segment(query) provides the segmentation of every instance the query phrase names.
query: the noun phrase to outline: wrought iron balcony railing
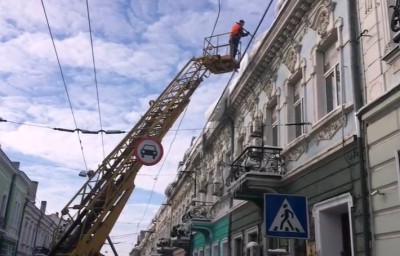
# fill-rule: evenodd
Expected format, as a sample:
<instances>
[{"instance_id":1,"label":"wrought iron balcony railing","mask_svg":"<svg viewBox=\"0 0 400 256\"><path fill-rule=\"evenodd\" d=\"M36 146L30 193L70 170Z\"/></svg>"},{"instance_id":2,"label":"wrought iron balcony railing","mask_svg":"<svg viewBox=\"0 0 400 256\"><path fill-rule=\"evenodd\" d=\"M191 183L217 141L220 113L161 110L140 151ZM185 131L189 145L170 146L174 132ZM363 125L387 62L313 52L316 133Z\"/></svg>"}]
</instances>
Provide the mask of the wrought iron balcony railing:
<instances>
[{"instance_id":1,"label":"wrought iron balcony railing","mask_svg":"<svg viewBox=\"0 0 400 256\"><path fill-rule=\"evenodd\" d=\"M182 223L186 223L191 220L210 220L213 218L212 205L210 204L203 203L199 202L199 205L189 205L188 206L185 213L182 217Z\"/></svg>"},{"instance_id":2,"label":"wrought iron balcony railing","mask_svg":"<svg viewBox=\"0 0 400 256\"><path fill-rule=\"evenodd\" d=\"M173 226L171 231L170 233L170 237L173 239L178 239L190 237L190 231L184 226L179 224L174 226Z\"/></svg>"},{"instance_id":3,"label":"wrought iron balcony railing","mask_svg":"<svg viewBox=\"0 0 400 256\"><path fill-rule=\"evenodd\" d=\"M226 179L226 184L228 187L237 180L245 174L250 172L273 176L283 176L286 172L284 162L280 154L282 148L274 147L270 146L268 147L264 147L250 146L245 149L239 157L232 163L230 173Z\"/></svg>"},{"instance_id":4,"label":"wrought iron balcony railing","mask_svg":"<svg viewBox=\"0 0 400 256\"><path fill-rule=\"evenodd\" d=\"M400 30L400 0L396 0L396 4L395 6L391 6L389 7L394 9L393 10L391 21L391 28L393 32L399 32Z\"/></svg>"},{"instance_id":5,"label":"wrought iron balcony railing","mask_svg":"<svg viewBox=\"0 0 400 256\"><path fill-rule=\"evenodd\" d=\"M157 244L155 245L158 247L170 247L171 245L171 239L169 238L160 238Z\"/></svg>"}]
</instances>

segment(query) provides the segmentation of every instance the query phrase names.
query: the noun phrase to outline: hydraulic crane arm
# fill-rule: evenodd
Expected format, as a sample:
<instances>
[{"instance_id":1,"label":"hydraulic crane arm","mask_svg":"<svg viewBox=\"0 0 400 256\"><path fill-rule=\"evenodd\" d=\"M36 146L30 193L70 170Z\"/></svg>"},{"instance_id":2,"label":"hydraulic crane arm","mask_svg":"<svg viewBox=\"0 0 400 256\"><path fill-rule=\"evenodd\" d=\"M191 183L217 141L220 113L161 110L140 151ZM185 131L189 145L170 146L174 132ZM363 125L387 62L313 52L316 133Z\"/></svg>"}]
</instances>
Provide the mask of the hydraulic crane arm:
<instances>
[{"instance_id":1,"label":"hydraulic crane arm","mask_svg":"<svg viewBox=\"0 0 400 256\"><path fill-rule=\"evenodd\" d=\"M63 228L59 228L56 235L49 255L59 256L63 255L76 256L83 256L100 255L100 251L107 238L129 198L135 186L134 180L139 170L142 166L133 154L136 141L143 136L150 137L160 142L190 101L190 98L201 82L208 69L203 63L204 58L192 58L157 99L151 105L149 109L142 117L136 125L104 160L91 177L64 208L61 213Z\"/></svg>"}]
</instances>

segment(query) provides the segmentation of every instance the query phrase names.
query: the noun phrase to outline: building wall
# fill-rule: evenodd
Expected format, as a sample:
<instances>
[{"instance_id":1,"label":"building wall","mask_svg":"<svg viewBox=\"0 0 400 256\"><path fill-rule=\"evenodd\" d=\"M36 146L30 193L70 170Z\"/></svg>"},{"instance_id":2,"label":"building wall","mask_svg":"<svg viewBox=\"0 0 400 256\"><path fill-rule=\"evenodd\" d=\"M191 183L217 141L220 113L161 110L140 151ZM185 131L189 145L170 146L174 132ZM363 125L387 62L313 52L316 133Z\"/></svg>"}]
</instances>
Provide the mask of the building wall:
<instances>
[{"instance_id":1,"label":"building wall","mask_svg":"<svg viewBox=\"0 0 400 256\"><path fill-rule=\"evenodd\" d=\"M352 198L351 203L352 204L351 221L353 224L352 230L355 255L364 255L364 246L363 241L365 229L363 225L362 199L363 200L361 189L360 168L360 160L356 141L346 147L338 150L329 157L322 160L309 167L300 174L287 181L287 183L283 189L284 193L305 196L307 197L309 209L309 223L310 238L308 242L316 242L316 227L315 223L317 220L313 210L315 204L349 193Z\"/></svg>"},{"instance_id":2,"label":"building wall","mask_svg":"<svg viewBox=\"0 0 400 256\"><path fill-rule=\"evenodd\" d=\"M400 77L400 71L399 44L392 40L397 34L391 30L390 23L393 12L392 6L396 4L395 0L380 1L374 0L366 1L358 0L360 17L361 31L365 31L365 35L360 37L360 43L363 52L362 59L364 66L364 76L365 96L367 105L359 115L361 119L365 140L369 184L370 200L372 243L373 255L397 255L400 249L399 240L400 234L399 217L400 207L399 203L397 150L399 149L399 107L398 103L400 98L398 94Z\"/></svg>"},{"instance_id":3,"label":"building wall","mask_svg":"<svg viewBox=\"0 0 400 256\"><path fill-rule=\"evenodd\" d=\"M25 200L25 196L29 188L29 180L23 171L19 171L19 163L12 162L0 148L0 176L6 177L1 182L1 189L3 194L1 196L3 211L1 216L4 216L3 224L0 230L0 255L12 255L15 253L18 240L18 236L22 215L23 207Z\"/></svg>"},{"instance_id":4,"label":"building wall","mask_svg":"<svg viewBox=\"0 0 400 256\"><path fill-rule=\"evenodd\" d=\"M396 0L389 0L383 1L371 0L367 1L363 0L358 1L361 28L361 31L365 31L364 36L360 36L360 42L363 52L362 57L364 66L365 86L365 93L366 103L370 103L377 99L391 89L398 85L398 81L400 81L400 61L397 56L399 52L398 44L393 42L393 38L395 34L390 27L390 21L392 16L393 10L390 6L395 4Z\"/></svg>"},{"instance_id":5,"label":"building wall","mask_svg":"<svg viewBox=\"0 0 400 256\"><path fill-rule=\"evenodd\" d=\"M194 251L198 251L202 248L204 251L205 247L209 247L211 251L215 245L218 249L219 252L221 249L221 242L228 236L229 232L229 225L230 223L229 216L226 216L214 222L209 226L211 231L212 231L212 237L210 240L205 238L204 234L197 233L194 235L192 244L193 248Z\"/></svg>"},{"instance_id":6,"label":"building wall","mask_svg":"<svg viewBox=\"0 0 400 256\"><path fill-rule=\"evenodd\" d=\"M400 224L399 220L400 216L399 180L400 176L399 171L399 157L398 152L400 149L400 93L398 91L363 115L363 119L366 127L366 144L368 151L368 165L370 200L370 209L372 214L371 221L373 235L372 240L374 255L380 256L387 255L397 255L400 250L400 244L398 243L400 236Z\"/></svg>"}]
</instances>

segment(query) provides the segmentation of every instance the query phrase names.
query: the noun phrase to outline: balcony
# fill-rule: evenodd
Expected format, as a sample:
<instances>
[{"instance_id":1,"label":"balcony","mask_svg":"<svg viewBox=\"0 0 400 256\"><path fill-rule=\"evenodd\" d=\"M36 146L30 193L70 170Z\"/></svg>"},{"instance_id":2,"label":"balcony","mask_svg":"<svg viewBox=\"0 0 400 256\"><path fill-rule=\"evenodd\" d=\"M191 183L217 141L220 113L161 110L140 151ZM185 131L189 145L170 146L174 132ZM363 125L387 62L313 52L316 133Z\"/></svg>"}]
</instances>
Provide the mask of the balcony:
<instances>
[{"instance_id":1,"label":"balcony","mask_svg":"<svg viewBox=\"0 0 400 256\"><path fill-rule=\"evenodd\" d=\"M157 253L163 255L168 256L172 256L173 254L174 248L172 247L171 240L170 238L160 238L157 244L156 243L157 249Z\"/></svg>"},{"instance_id":2,"label":"balcony","mask_svg":"<svg viewBox=\"0 0 400 256\"><path fill-rule=\"evenodd\" d=\"M281 155L282 148L269 146L265 147L251 146L245 149L234 161L231 165L231 170L226 180L226 184L230 192L233 192L235 200L236 199L259 202L263 198L263 194L267 192L275 191L280 185L282 177L286 174L285 164Z\"/></svg>"},{"instance_id":3,"label":"balcony","mask_svg":"<svg viewBox=\"0 0 400 256\"><path fill-rule=\"evenodd\" d=\"M399 43L400 41L400 1L396 1L396 5L392 6L389 7L394 9L393 10L393 11L391 19L391 30L396 33L393 38L393 40L395 43Z\"/></svg>"},{"instance_id":4,"label":"balcony","mask_svg":"<svg viewBox=\"0 0 400 256\"><path fill-rule=\"evenodd\" d=\"M186 225L174 225L170 233L170 244L173 249L173 250L180 249L184 249L187 253L190 249L191 239L191 232Z\"/></svg>"},{"instance_id":5,"label":"balcony","mask_svg":"<svg viewBox=\"0 0 400 256\"><path fill-rule=\"evenodd\" d=\"M183 226L188 230L190 230L189 234L195 232L202 233L208 242L212 237L212 233L210 227L211 227L214 215L213 208L212 209L213 204L212 202L192 201L192 204L188 206L185 213L182 217Z\"/></svg>"}]
</instances>

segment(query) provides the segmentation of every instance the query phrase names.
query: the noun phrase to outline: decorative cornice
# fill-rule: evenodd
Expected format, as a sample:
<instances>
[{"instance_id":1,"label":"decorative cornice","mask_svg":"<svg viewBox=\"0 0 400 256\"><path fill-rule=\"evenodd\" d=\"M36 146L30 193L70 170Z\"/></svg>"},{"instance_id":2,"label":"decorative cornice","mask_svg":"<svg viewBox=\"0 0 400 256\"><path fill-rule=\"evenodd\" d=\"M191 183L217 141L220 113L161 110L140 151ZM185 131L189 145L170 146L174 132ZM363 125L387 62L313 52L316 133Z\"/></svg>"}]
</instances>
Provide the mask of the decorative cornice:
<instances>
[{"instance_id":1,"label":"decorative cornice","mask_svg":"<svg viewBox=\"0 0 400 256\"><path fill-rule=\"evenodd\" d=\"M295 33L297 33L297 29L300 24L302 19L311 8L311 6L317 2L316 0L305 0L303 1L290 1L289 5L286 9L287 14L282 16L282 21L273 23L273 26L268 33L260 47L258 52L251 61L252 64L247 67L244 74L238 82L241 86L236 86L232 94L232 104L228 107L231 109L230 112L235 113L243 104L243 100L246 99L248 94L254 90L254 86L258 81L262 80L266 73L272 75L275 69L271 66L276 63L276 59L283 55L282 49L291 41Z\"/></svg>"}]
</instances>

